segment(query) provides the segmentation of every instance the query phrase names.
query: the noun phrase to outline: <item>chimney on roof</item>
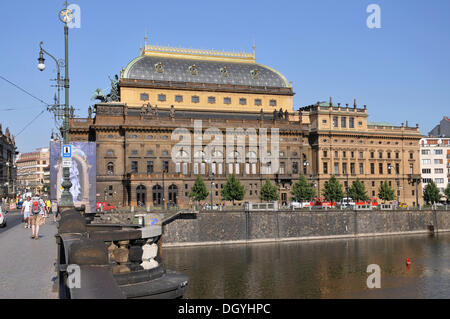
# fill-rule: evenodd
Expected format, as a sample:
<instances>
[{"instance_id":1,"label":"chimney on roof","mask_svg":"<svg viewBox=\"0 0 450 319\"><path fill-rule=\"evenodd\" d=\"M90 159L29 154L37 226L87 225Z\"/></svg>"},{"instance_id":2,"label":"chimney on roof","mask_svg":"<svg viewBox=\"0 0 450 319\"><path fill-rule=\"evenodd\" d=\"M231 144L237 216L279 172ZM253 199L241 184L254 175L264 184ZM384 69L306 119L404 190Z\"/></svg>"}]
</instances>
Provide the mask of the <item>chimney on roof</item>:
<instances>
[{"instance_id":1,"label":"chimney on roof","mask_svg":"<svg viewBox=\"0 0 450 319\"><path fill-rule=\"evenodd\" d=\"M330 106L333 106L332 101L332 97L330 97L330 103L329 101Z\"/></svg>"},{"instance_id":2,"label":"chimney on roof","mask_svg":"<svg viewBox=\"0 0 450 319\"><path fill-rule=\"evenodd\" d=\"M410 127L408 125L408 121L406 121L406 127Z\"/></svg>"},{"instance_id":3,"label":"chimney on roof","mask_svg":"<svg viewBox=\"0 0 450 319\"><path fill-rule=\"evenodd\" d=\"M357 106L356 97L354 100L354 108L358 107Z\"/></svg>"}]
</instances>

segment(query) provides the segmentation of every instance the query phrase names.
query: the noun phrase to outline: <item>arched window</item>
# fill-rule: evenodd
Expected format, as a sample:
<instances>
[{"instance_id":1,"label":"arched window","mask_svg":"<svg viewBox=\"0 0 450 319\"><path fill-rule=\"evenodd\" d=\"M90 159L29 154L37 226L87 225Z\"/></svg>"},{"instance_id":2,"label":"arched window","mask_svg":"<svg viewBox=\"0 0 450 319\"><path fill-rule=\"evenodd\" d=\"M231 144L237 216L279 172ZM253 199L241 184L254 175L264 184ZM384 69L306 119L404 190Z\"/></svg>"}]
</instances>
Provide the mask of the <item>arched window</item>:
<instances>
[{"instance_id":1,"label":"arched window","mask_svg":"<svg viewBox=\"0 0 450 319\"><path fill-rule=\"evenodd\" d=\"M168 205L174 206L172 205L177 205L177 199L178 187L175 185L173 184L169 187L168 191L169 197Z\"/></svg>"},{"instance_id":2,"label":"arched window","mask_svg":"<svg viewBox=\"0 0 450 319\"><path fill-rule=\"evenodd\" d=\"M107 175L114 175L114 163L110 162L107 165Z\"/></svg>"},{"instance_id":3,"label":"arched window","mask_svg":"<svg viewBox=\"0 0 450 319\"><path fill-rule=\"evenodd\" d=\"M139 185L136 189L136 197L138 206L145 206L146 204L146 187L143 185Z\"/></svg>"},{"instance_id":4,"label":"arched window","mask_svg":"<svg viewBox=\"0 0 450 319\"><path fill-rule=\"evenodd\" d=\"M162 203L162 188L160 185L156 185L152 188L153 204L155 206L160 206Z\"/></svg>"}]
</instances>

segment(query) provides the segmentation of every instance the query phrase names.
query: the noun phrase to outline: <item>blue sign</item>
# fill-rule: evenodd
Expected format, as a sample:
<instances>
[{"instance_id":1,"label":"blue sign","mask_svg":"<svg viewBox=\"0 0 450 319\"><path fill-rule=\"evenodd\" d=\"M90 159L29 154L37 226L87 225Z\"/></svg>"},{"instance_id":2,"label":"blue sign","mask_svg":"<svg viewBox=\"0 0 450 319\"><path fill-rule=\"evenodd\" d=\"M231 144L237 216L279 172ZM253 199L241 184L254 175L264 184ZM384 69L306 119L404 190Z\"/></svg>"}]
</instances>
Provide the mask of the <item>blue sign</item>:
<instances>
[{"instance_id":1,"label":"blue sign","mask_svg":"<svg viewBox=\"0 0 450 319\"><path fill-rule=\"evenodd\" d=\"M71 145L63 145L62 148L62 157L65 158L71 158L72 156L72 149Z\"/></svg>"}]
</instances>

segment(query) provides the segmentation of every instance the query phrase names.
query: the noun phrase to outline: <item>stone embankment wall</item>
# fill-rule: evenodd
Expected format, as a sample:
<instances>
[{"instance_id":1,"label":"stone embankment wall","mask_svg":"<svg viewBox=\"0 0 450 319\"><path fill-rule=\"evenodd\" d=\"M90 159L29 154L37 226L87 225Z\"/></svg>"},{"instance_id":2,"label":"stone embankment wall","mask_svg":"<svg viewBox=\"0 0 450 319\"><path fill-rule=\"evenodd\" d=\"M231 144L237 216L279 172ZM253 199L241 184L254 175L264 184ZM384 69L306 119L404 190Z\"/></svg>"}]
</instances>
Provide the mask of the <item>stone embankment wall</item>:
<instances>
[{"instance_id":1,"label":"stone embankment wall","mask_svg":"<svg viewBox=\"0 0 450 319\"><path fill-rule=\"evenodd\" d=\"M165 247L191 245L224 244L254 242L300 240L344 238L386 235L428 233L431 225L437 231L450 231L450 211L337 211L255 212L204 212L180 217L163 226L162 242Z\"/></svg>"}]
</instances>

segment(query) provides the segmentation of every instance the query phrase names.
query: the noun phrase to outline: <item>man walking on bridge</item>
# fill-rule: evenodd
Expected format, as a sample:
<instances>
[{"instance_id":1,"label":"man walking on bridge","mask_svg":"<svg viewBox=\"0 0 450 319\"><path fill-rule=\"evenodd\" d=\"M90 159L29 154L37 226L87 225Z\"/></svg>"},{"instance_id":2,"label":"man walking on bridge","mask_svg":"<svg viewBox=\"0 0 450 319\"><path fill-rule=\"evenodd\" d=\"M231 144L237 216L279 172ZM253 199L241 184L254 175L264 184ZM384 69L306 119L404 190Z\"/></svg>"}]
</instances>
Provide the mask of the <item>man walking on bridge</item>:
<instances>
[{"instance_id":1,"label":"man walking on bridge","mask_svg":"<svg viewBox=\"0 0 450 319\"><path fill-rule=\"evenodd\" d=\"M44 201L40 198L39 194L37 194L32 198L31 199L31 214L32 234L31 239L39 240L39 230L40 226L44 223L44 217L46 213L46 206Z\"/></svg>"},{"instance_id":2,"label":"man walking on bridge","mask_svg":"<svg viewBox=\"0 0 450 319\"><path fill-rule=\"evenodd\" d=\"M31 198L29 195L23 203L21 212L23 215L25 224L24 228L31 228L30 211L31 213Z\"/></svg>"}]
</instances>

